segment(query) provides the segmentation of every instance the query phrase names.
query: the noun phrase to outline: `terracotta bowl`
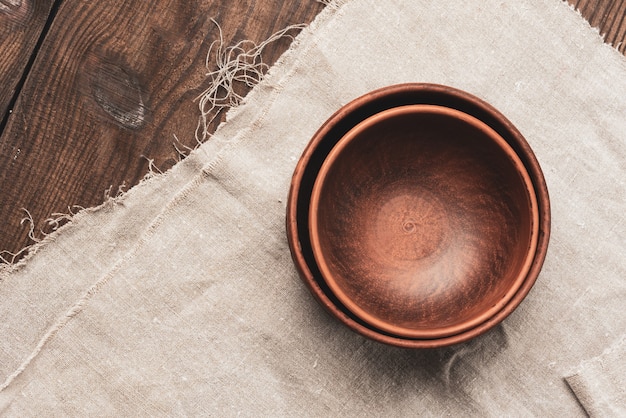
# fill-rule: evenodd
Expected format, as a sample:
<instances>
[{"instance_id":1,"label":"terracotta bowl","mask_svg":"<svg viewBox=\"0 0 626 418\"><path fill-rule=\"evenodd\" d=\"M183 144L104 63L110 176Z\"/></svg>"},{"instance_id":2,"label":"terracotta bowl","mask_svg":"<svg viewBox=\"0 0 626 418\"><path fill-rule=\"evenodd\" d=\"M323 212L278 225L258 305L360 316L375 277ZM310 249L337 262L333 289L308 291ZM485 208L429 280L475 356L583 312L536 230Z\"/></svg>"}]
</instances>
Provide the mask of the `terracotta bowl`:
<instances>
[{"instance_id":1,"label":"terracotta bowl","mask_svg":"<svg viewBox=\"0 0 626 418\"><path fill-rule=\"evenodd\" d=\"M511 147L495 131L479 120L458 110L432 105L409 105L383 111L361 122L340 139L324 161L314 184L309 207L309 227L312 249L323 279L343 305L367 324L394 335L411 338L436 338L454 335L471 328L491 317L509 301L525 279L535 254L538 234L538 210L532 183L524 166Z\"/></svg>"},{"instance_id":2,"label":"terracotta bowl","mask_svg":"<svg viewBox=\"0 0 626 418\"><path fill-rule=\"evenodd\" d=\"M305 150L294 172L287 210L287 233L294 262L302 278L318 301L334 316L356 332L378 341L398 346L416 348L438 347L462 342L481 334L498 324L520 304L536 280L546 254L550 228L549 199L544 179L534 154L524 139L508 120L488 104L464 92L445 86L415 83L387 87L359 98L340 109L316 133Z\"/></svg>"}]
</instances>

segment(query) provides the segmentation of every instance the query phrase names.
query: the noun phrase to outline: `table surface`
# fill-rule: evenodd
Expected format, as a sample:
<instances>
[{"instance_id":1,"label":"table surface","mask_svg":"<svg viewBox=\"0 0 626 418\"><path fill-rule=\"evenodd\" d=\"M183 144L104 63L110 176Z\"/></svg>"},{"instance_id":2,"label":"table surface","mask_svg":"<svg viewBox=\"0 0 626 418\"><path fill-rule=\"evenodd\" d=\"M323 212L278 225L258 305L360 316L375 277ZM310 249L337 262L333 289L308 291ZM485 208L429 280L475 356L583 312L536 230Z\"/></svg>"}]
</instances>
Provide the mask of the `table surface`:
<instances>
[{"instance_id":1,"label":"table surface","mask_svg":"<svg viewBox=\"0 0 626 418\"><path fill-rule=\"evenodd\" d=\"M5 261L20 258L12 256L54 227L45 220L103 203L107 190L110 195L138 184L151 169L165 171L182 158L181 152L196 145L195 132L200 114L196 98L208 85L207 72L217 68L216 54L207 55L213 41L222 36L225 46L247 39L258 43L291 24L310 23L325 6L317 0L209 1L175 0L110 0L104 3L81 0L0 0L0 220L0 254ZM622 54L626 48L626 0L569 0ZM289 46L292 38L284 37L264 47L262 60L270 66ZM240 84L235 87L243 95L251 88ZM219 115L208 129L213 132L223 115Z\"/></svg>"}]
</instances>

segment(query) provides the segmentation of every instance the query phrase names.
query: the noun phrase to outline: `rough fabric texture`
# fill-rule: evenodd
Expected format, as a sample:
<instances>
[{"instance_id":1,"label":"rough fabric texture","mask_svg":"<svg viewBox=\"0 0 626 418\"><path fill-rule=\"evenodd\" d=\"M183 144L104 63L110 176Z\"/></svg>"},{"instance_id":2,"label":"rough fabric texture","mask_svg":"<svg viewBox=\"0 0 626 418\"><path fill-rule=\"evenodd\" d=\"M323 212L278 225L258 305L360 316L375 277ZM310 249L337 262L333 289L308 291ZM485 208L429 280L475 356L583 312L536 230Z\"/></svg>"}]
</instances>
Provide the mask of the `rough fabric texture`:
<instances>
[{"instance_id":1,"label":"rough fabric texture","mask_svg":"<svg viewBox=\"0 0 626 418\"><path fill-rule=\"evenodd\" d=\"M626 193L626 61L595 34L577 13L558 0L480 1L355 0L333 3L296 40L293 47L229 117L212 139L166 174L152 178L106 206L82 213L44 241L24 263L0 271L0 411L9 416L50 414L136 416L156 415L441 416L578 416L585 412L563 378L584 361L599 355L625 333L626 266L624 197ZM465 344L440 350L408 351L382 345L358 336L328 316L311 297L293 268L285 236L285 206L291 175L302 150L319 125L341 105L370 90L392 84L415 81L440 83L460 88L481 97L503 112L527 138L544 170L552 199L553 231L548 255L538 282L522 305L496 329ZM615 409L620 399L603 400L598 403Z\"/></svg>"},{"instance_id":2,"label":"rough fabric texture","mask_svg":"<svg viewBox=\"0 0 626 418\"><path fill-rule=\"evenodd\" d=\"M582 362L574 373L566 378L568 384L588 414L593 417L620 416L626 416L626 338L622 337L621 339L598 356Z\"/></svg>"}]
</instances>

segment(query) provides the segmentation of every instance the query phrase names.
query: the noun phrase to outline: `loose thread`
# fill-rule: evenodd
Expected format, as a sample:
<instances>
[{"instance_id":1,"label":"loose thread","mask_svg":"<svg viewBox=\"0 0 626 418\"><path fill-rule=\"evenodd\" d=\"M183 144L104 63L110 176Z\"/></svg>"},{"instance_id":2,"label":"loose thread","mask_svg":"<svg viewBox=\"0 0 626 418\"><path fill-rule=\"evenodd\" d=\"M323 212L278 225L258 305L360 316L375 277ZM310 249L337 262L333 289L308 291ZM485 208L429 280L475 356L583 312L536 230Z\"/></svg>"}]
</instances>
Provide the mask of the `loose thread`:
<instances>
[{"instance_id":1,"label":"loose thread","mask_svg":"<svg viewBox=\"0 0 626 418\"><path fill-rule=\"evenodd\" d=\"M16 253L10 252L12 251L4 250L0 251L0 262L4 264L12 265L15 264L16 260L20 258L24 253L28 252L33 245L28 245Z\"/></svg>"},{"instance_id":2,"label":"loose thread","mask_svg":"<svg viewBox=\"0 0 626 418\"><path fill-rule=\"evenodd\" d=\"M174 135L175 142L172 144L177 153L179 160L179 162L183 159L187 157L194 149L182 143L176 135ZM179 144L183 149L185 150L181 150L181 148L179 148Z\"/></svg>"},{"instance_id":3,"label":"loose thread","mask_svg":"<svg viewBox=\"0 0 626 418\"><path fill-rule=\"evenodd\" d=\"M5 250L0 251L0 263L10 265L15 264L16 260L20 258L23 254L28 252L31 248L40 243L41 239L35 236L35 223L31 214L25 207L21 209L26 213L26 217L21 219L20 224L22 226L26 223L30 224L29 225L28 237L33 243L24 247L19 251L15 253Z\"/></svg>"},{"instance_id":4,"label":"loose thread","mask_svg":"<svg viewBox=\"0 0 626 418\"><path fill-rule=\"evenodd\" d=\"M84 207L77 205L68 206L68 212L64 213L56 212L51 214L51 217L47 218L44 222L49 228L50 232L46 232L42 230L42 234L46 236L55 231L67 222L71 222L72 218L76 215L78 211L86 209Z\"/></svg>"},{"instance_id":5,"label":"loose thread","mask_svg":"<svg viewBox=\"0 0 626 418\"><path fill-rule=\"evenodd\" d=\"M15 265L17 260L21 259L22 255L29 253L31 249L36 248L42 241L42 239L35 235L35 223L31 214L26 208L21 209L28 215L20 221L20 226L27 222L29 226L28 238L34 242L24 247L16 253L6 250L0 251L0 264ZM72 217L76 215L78 211L86 209L84 207L77 205L68 206L68 213L61 213L57 212L50 214L52 215L43 222L47 226L47 230L40 229L39 232L42 236L46 237L58 229L66 223L71 221Z\"/></svg>"},{"instance_id":6,"label":"loose thread","mask_svg":"<svg viewBox=\"0 0 626 418\"><path fill-rule=\"evenodd\" d=\"M116 200L122 196L124 195L127 186L125 181L123 181L118 187L118 189L114 196L113 194L112 196L113 185L110 185L104 192L104 202L106 203L107 201Z\"/></svg>"},{"instance_id":7,"label":"loose thread","mask_svg":"<svg viewBox=\"0 0 626 418\"><path fill-rule=\"evenodd\" d=\"M209 136L209 126L221 113L225 109L238 106L245 97L235 90L235 85L244 85L251 88L260 82L269 69L269 65L262 61L262 53L266 47L279 39L286 37L294 39L290 32L303 29L307 26L303 24L291 25L273 34L264 41L258 44L249 40L243 40L229 47L225 47L222 29L215 20L211 19L218 29L219 38L211 43L205 61L205 65L209 70L211 57L214 56L218 68L205 74L209 81L209 85L197 98L200 114L198 125L195 133L195 137L198 144L204 143Z\"/></svg>"},{"instance_id":8,"label":"loose thread","mask_svg":"<svg viewBox=\"0 0 626 418\"><path fill-rule=\"evenodd\" d=\"M159 174L163 174L163 172L155 165L154 160L155 159L151 159L146 156L142 154L140 157L144 159L148 162L148 172L145 176L144 178L148 178L153 176L157 173Z\"/></svg>"},{"instance_id":9,"label":"loose thread","mask_svg":"<svg viewBox=\"0 0 626 418\"><path fill-rule=\"evenodd\" d=\"M26 212L27 216L21 219L20 224L21 225L23 226L25 222L29 222L29 230L28 235L29 239L30 239L36 243L40 242L42 240L35 236L34 232L35 224L33 218L31 214L26 208L22 208L23 211Z\"/></svg>"}]
</instances>

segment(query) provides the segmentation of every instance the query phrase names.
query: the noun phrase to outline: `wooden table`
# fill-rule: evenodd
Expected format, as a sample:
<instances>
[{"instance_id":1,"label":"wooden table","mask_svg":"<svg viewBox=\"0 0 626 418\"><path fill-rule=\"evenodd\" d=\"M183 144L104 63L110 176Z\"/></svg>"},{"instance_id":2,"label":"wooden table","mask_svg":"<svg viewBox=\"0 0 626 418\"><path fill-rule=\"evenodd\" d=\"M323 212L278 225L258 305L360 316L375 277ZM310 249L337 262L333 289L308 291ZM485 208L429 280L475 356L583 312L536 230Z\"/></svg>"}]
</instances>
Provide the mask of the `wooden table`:
<instances>
[{"instance_id":1,"label":"wooden table","mask_svg":"<svg viewBox=\"0 0 626 418\"><path fill-rule=\"evenodd\" d=\"M230 45L244 39L260 42L287 25L311 22L324 6L316 0L240 0L236 1L150 0L0 0L0 199L0 252L8 260L51 228L45 219L102 203L107 190L112 194L137 184L151 168L164 171L181 159L179 151L196 145L195 132L199 115L196 98L207 86L206 72L217 67L215 55L204 63L212 42L220 37L219 23L225 45ZM626 0L570 0L593 25L599 27L607 42L617 45L626 38ZM265 47L263 61L271 65L289 46L291 38L285 37ZM243 95L250 87L238 86ZM209 132L216 127L218 119L209 127ZM27 216L34 222L21 222Z\"/></svg>"}]
</instances>

